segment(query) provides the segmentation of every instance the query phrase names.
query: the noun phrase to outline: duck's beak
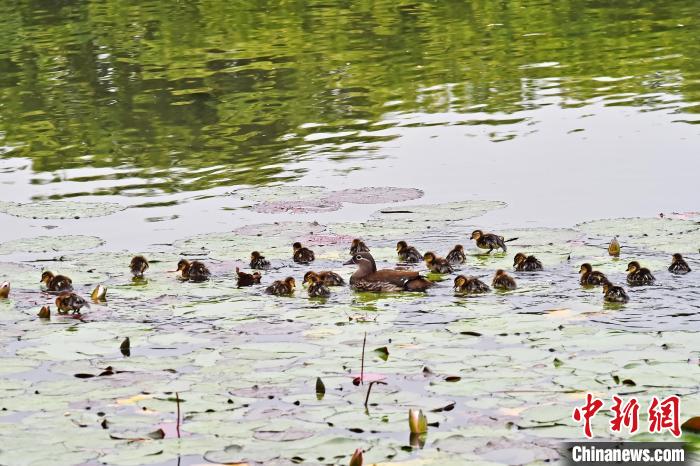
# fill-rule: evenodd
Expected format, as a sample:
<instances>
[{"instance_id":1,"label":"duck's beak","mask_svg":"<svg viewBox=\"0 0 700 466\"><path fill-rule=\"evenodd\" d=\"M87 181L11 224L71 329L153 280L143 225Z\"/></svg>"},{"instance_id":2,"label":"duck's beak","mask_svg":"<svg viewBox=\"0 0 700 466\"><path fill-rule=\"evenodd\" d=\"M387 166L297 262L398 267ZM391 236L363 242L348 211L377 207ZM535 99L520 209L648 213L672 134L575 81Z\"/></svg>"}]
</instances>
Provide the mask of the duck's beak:
<instances>
[{"instance_id":1,"label":"duck's beak","mask_svg":"<svg viewBox=\"0 0 700 466\"><path fill-rule=\"evenodd\" d=\"M349 265L353 265L354 263L354 258L352 258L342 264L346 266Z\"/></svg>"}]
</instances>

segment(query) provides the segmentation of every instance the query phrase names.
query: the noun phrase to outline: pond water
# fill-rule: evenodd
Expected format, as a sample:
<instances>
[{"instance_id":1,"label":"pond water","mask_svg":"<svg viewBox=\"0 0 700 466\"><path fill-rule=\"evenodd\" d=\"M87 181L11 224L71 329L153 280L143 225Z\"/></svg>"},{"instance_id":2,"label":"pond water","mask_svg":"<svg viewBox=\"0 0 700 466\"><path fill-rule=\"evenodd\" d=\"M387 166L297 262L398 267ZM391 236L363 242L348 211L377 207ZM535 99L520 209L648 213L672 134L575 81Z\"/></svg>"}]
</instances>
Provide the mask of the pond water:
<instances>
[{"instance_id":1,"label":"pond water","mask_svg":"<svg viewBox=\"0 0 700 466\"><path fill-rule=\"evenodd\" d=\"M540 464L558 457L559 441L583 437L570 412L591 392L608 401L615 392L638 397L643 405L653 396L682 395L682 419L700 415L700 331L698 143L700 134L700 3L693 0L655 1L370 2L152 1L0 1L0 281L12 281L11 299L0 301L0 464L177 464L219 463L278 464L347 464L354 449L364 447L367 464ZM526 251L543 259L545 272L516 275L518 291L465 298L452 295L450 274L430 293L378 296L336 287L327 301L308 300L300 279L308 268L291 262L291 243L299 239L317 251L316 269L335 269L347 278L353 268L342 267L352 237L364 238L383 267L396 266L394 247L399 238L444 255L456 242L467 245L468 260L461 271L489 281L496 268L512 269L513 252ZM107 302L96 303L77 320L53 315L49 322L37 319L38 309L55 298L38 287L42 268L70 275L82 296L100 282L108 287ZM654 271L657 286L627 289L632 300L625 306L603 305L601 290L578 287L578 266L587 261L622 285L628 260L636 259ZM292 275L300 287L292 298L271 298L259 287L235 289L233 268L246 268L248 254L257 248L274 262L262 283ZM169 272L182 255L201 258L211 266L215 278L205 284L181 283ZM515 237L507 254L481 255L468 237L475 227ZM408 440L407 409L422 408L433 423L422 447ZM373 387L368 411L363 406L366 388L353 385L366 332L366 369L388 383ZM152 263L145 282L131 282L127 266L133 253L147 254ZM665 272L673 252L684 253L694 272L681 278ZM606 245L617 234L624 247L620 260L607 256ZM183 400L181 438L175 434L176 391ZM328 391L321 401L315 395L316 377L321 377ZM599 437L611 436L601 415L594 425ZM133 348L128 359L118 349L127 335ZM135 442L162 428L166 438ZM386 361L374 348L388 347Z\"/></svg>"}]
</instances>

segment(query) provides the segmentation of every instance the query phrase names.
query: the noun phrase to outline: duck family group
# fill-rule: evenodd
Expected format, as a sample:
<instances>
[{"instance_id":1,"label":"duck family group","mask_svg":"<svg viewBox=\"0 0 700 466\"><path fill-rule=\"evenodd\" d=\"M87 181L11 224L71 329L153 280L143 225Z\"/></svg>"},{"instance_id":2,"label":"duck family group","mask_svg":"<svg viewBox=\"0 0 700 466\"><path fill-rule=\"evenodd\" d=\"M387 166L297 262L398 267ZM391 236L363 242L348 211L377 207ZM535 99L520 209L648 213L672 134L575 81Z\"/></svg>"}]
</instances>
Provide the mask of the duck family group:
<instances>
[{"instance_id":1,"label":"duck family group","mask_svg":"<svg viewBox=\"0 0 700 466\"><path fill-rule=\"evenodd\" d=\"M357 291L380 292L398 292L405 291L424 292L436 284L416 271L409 269L408 265L423 262L432 273L445 274L454 273L454 267L466 262L466 255L462 245L457 245L443 258L432 252L421 253L405 241L398 241L396 248L398 259L403 265L396 269L378 269L367 245L359 239L353 239L350 248L350 259L343 265L356 265L357 269L349 279L350 287ZM55 275L49 271L43 271L41 281L47 291L59 293L55 301L59 313L80 313L81 308L88 305L87 301L73 291L72 280L64 275ZM601 271L595 271L588 262L580 266L580 284L584 286L602 286L605 302L625 303L630 300L623 287L614 285ZM326 297L330 295L329 287L345 285L345 280L337 273L330 271L307 271L303 278L309 297ZM262 275L259 270L268 270L272 264L259 252L254 250L251 254L250 267L256 272L248 273L236 268L238 288L262 283ZM200 282L208 280L212 274L202 261L181 259L174 272L178 272L182 280ZM507 239L496 234L475 230L470 237L478 247L490 253L494 250L507 251L506 243L518 238ZM459 275L454 280L454 292L465 294L476 294L489 292L491 287L476 277ZM631 261L627 268L627 283L631 286L653 285L656 279L649 269L643 267L636 261ZM519 272L535 272L543 270L542 264L535 256L518 253L514 257L513 268ZM293 276L282 280L275 281L266 288L266 293L280 296L293 294L296 284ZM292 246L292 259L298 264L311 264L315 259L315 252L296 241ZM514 290L517 286L516 281L503 270L497 270L491 282L493 288L504 291ZM129 269L136 280L143 278L150 264L144 256L139 255L132 258ZM681 254L673 254L671 264L667 269L672 273L681 275L692 271ZM607 249L610 255L619 257L620 243L614 238ZM103 299L107 289L100 285L92 292L91 299L96 300ZM0 298L8 298L11 284L6 282L0 285ZM40 315L49 313L48 308L44 306Z\"/></svg>"}]
</instances>

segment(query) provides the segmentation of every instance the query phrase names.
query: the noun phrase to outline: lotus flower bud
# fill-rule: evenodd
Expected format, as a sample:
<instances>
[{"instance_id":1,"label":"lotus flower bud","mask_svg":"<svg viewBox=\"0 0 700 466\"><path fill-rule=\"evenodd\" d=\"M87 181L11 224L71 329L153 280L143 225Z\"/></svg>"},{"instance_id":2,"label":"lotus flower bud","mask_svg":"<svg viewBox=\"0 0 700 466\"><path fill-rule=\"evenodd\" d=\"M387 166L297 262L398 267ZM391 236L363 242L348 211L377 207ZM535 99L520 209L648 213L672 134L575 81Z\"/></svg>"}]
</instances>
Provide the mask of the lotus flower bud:
<instances>
[{"instance_id":1,"label":"lotus flower bud","mask_svg":"<svg viewBox=\"0 0 700 466\"><path fill-rule=\"evenodd\" d=\"M10 291L10 283L8 282L3 282L0 286L0 298L8 298Z\"/></svg>"},{"instance_id":2,"label":"lotus flower bud","mask_svg":"<svg viewBox=\"0 0 700 466\"><path fill-rule=\"evenodd\" d=\"M427 432L427 419L421 410L409 409L409 422L410 432L413 434L421 434Z\"/></svg>"},{"instance_id":3,"label":"lotus flower bud","mask_svg":"<svg viewBox=\"0 0 700 466\"><path fill-rule=\"evenodd\" d=\"M363 466L363 451L360 447L354 452L350 461L349 466Z\"/></svg>"},{"instance_id":4,"label":"lotus flower bud","mask_svg":"<svg viewBox=\"0 0 700 466\"><path fill-rule=\"evenodd\" d=\"M92 300L96 302L98 301L102 301L106 300L107 288L100 284L92 291L91 296Z\"/></svg>"},{"instance_id":5,"label":"lotus flower bud","mask_svg":"<svg viewBox=\"0 0 700 466\"><path fill-rule=\"evenodd\" d=\"M43 306L40 310L38 314L38 317L42 319L49 319L50 317L50 307L48 306Z\"/></svg>"},{"instance_id":6,"label":"lotus flower bud","mask_svg":"<svg viewBox=\"0 0 700 466\"><path fill-rule=\"evenodd\" d=\"M619 242L616 237L611 240L611 241L608 248L609 255L615 257L619 257L621 247Z\"/></svg>"}]
</instances>

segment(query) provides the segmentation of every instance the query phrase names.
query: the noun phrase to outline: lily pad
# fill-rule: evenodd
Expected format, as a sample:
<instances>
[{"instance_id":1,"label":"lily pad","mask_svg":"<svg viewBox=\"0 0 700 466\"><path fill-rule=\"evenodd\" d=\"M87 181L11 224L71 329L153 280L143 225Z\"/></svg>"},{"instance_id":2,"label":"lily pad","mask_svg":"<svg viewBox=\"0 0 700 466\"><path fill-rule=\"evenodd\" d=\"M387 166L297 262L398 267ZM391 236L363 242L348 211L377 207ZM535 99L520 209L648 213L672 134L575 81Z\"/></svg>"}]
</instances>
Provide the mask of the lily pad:
<instances>
[{"instance_id":1,"label":"lily pad","mask_svg":"<svg viewBox=\"0 0 700 466\"><path fill-rule=\"evenodd\" d=\"M65 235L60 237L42 236L31 238L25 238L13 240L0 244L0 254L7 254L15 252L50 253L69 251L76 251L96 248L104 244L103 240L97 237L81 235Z\"/></svg>"},{"instance_id":2,"label":"lily pad","mask_svg":"<svg viewBox=\"0 0 700 466\"><path fill-rule=\"evenodd\" d=\"M104 216L110 215L125 209L122 205L115 203L91 202L83 202L56 200L54 201L39 201L28 203L18 203L14 202L0 201L0 212L17 217L37 219L74 219Z\"/></svg>"},{"instance_id":3,"label":"lily pad","mask_svg":"<svg viewBox=\"0 0 700 466\"><path fill-rule=\"evenodd\" d=\"M363 188L347 189L329 192L325 197L330 200L338 202L344 202L356 204L372 204L393 203L414 200L423 197L424 193L422 190L414 188L382 187L367 187Z\"/></svg>"}]
</instances>

